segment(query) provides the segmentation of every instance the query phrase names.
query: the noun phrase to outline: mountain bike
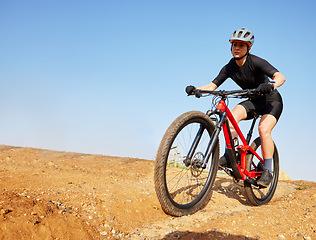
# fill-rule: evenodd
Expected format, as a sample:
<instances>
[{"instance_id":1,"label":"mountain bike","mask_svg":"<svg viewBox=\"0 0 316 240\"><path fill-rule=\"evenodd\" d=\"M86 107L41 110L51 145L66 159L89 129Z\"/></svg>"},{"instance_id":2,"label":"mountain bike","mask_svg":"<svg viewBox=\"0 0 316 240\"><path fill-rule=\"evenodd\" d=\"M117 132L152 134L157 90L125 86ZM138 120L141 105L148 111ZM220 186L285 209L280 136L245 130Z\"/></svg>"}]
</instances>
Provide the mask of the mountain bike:
<instances>
[{"instance_id":1,"label":"mountain bike","mask_svg":"<svg viewBox=\"0 0 316 240\"><path fill-rule=\"evenodd\" d=\"M243 180L246 196L252 204L257 206L268 203L272 198L275 192L277 186L279 171L279 158L276 145L274 143L273 165L272 163L273 178L268 187L262 187L257 184L257 180L261 175L264 168L264 161L261 155L261 141L259 136L250 144L256 120L261 116L255 114L246 138L244 136L242 132L228 107L228 98L252 98L259 94L256 90L219 91L205 91L197 90L195 94L197 97L213 95L212 108L205 113L198 111L190 111L183 114L173 121L164 135L159 147L156 157L154 173L155 190L161 206L165 213L175 216L181 216L193 214L207 205L211 197L212 189L218 170L223 170L229 175L233 177L234 181ZM223 130L227 152L231 168L219 167L219 133ZM232 139L230 128L231 123L238 135L238 139Z\"/></svg>"}]
</instances>

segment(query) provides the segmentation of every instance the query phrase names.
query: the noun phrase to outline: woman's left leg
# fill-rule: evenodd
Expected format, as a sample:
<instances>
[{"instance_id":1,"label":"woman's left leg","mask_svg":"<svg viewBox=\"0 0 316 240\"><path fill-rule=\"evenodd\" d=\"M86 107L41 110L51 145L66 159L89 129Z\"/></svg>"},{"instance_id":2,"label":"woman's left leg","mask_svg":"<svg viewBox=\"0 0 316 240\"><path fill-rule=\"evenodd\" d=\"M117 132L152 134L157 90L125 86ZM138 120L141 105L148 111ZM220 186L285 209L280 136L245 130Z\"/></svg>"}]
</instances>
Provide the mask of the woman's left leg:
<instances>
[{"instance_id":1,"label":"woman's left leg","mask_svg":"<svg viewBox=\"0 0 316 240\"><path fill-rule=\"evenodd\" d=\"M271 135L272 130L276 124L277 123L277 119L272 115L270 114L266 114L262 116L259 125L259 134L261 139L261 143L262 155L264 159L270 159L273 157L274 149L274 144Z\"/></svg>"},{"instance_id":2,"label":"woman's left leg","mask_svg":"<svg viewBox=\"0 0 316 240\"><path fill-rule=\"evenodd\" d=\"M273 177L272 175L273 173L273 164L274 144L271 135L272 130L276 124L277 120L273 115L269 114L264 114L261 118L259 125L259 133L261 140L261 147L262 155L264 159L264 169L261 176L257 181L257 184L266 187L269 185Z\"/></svg>"}]
</instances>

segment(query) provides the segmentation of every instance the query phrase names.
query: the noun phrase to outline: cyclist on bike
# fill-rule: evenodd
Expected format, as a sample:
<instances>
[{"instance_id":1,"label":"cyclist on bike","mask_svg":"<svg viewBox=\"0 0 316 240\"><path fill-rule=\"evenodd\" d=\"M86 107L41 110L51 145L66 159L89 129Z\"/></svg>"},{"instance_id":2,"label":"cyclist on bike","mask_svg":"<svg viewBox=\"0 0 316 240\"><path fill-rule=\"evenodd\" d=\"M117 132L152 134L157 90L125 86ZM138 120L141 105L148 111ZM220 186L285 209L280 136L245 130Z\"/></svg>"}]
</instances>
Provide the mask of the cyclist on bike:
<instances>
[{"instance_id":1,"label":"cyclist on bike","mask_svg":"<svg viewBox=\"0 0 316 240\"><path fill-rule=\"evenodd\" d=\"M218 75L210 84L197 88L199 90L206 90L213 91L219 87L227 78L231 78L235 83L243 89L251 89L256 88L260 94L259 96L240 103L231 111L238 124L242 120L253 118L255 112L262 116L259 125L259 133L262 145L262 153L264 160L264 168L262 175L257 182L260 185L265 187L269 185L272 179L272 167L274 148L274 144L271 136L271 132L278 120L282 112L283 106L281 95L276 89L282 85L285 81L285 77L267 61L249 53L254 41L254 36L252 32L245 28L240 28L233 32L229 40L231 44L231 50L233 57L221 70ZM223 167L229 167L229 162L226 154L220 158L220 165ZM196 88L192 86L188 86L186 90L188 94L194 94ZM230 123L233 140L238 135ZM271 78L272 82L268 79Z\"/></svg>"}]
</instances>

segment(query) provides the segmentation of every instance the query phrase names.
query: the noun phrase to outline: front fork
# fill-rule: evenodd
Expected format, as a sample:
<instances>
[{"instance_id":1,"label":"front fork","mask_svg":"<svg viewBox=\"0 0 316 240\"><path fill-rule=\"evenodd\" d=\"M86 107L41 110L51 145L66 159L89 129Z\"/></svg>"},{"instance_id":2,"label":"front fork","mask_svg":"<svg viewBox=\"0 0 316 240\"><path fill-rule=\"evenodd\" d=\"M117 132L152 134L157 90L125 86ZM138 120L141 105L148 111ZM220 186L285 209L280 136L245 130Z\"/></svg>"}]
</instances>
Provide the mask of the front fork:
<instances>
[{"instance_id":1,"label":"front fork","mask_svg":"<svg viewBox=\"0 0 316 240\"><path fill-rule=\"evenodd\" d=\"M207 165L209 159L217 143L220 132L223 124L226 118L227 114L226 112L222 112L218 110L214 110L216 111L208 111L206 115L210 116L215 113L220 115L219 121L217 121L215 125L215 129L212 135L206 150L205 153L204 157L203 162L200 163L202 168L205 169ZM201 125L196 136L184 162L187 167L190 166L193 155L200 141L205 128Z\"/></svg>"}]
</instances>

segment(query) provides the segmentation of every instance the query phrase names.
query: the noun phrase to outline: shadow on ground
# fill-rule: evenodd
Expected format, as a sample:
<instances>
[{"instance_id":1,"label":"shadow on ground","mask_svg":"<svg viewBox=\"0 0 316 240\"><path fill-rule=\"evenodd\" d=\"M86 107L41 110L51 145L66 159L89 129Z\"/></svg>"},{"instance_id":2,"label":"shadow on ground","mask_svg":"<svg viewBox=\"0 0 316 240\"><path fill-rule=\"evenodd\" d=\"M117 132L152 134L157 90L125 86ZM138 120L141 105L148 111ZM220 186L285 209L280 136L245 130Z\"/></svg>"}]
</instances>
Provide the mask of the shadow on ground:
<instances>
[{"instance_id":1,"label":"shadow on ground","mask_svg":"<svg viewBox=\"0 0 316 240\"><path fill-rule=\"evenodd\" d=\"M217 178L215 181L214 185L213 190L228 197L229 198L236 199L242 204L247 206L251 206L251 205L246 196L245 189L244 191L243 181L239 181L238 183L233 182L233 180L229 178Z\"/></svg>"},{"instance_id":2,"label":"shadow on ground","mask_svg":"<svg viewBox=\"0 0 316 240\"><path fill-rule=\"evenodd\" d=\"M215 230L217 229L213 229L213 230L200 233L198 232L191 232L187 231L183 232L173 232L169 234L162 238L164 240L176 239L187 240L195 239L204 240L210 239L237 240L245 239L252 240L260 239L257 237L254 238L241 235L237 235L229 234L217 231Z\"/></svg>"}]
</instances>

